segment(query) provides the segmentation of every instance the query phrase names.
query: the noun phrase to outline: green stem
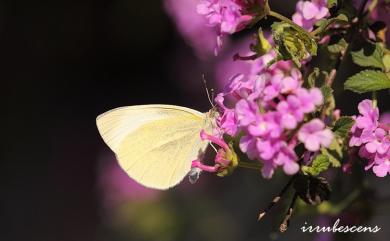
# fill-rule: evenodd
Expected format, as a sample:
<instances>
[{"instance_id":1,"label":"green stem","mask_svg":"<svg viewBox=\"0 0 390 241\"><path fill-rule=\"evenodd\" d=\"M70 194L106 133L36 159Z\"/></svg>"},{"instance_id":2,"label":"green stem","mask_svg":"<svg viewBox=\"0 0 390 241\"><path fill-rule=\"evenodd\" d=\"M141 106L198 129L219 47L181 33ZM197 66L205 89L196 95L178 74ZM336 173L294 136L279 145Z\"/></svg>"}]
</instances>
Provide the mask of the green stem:
<instances>
[{"instance_id":1,"label":"green stem","mask_svg":"<svg viewBox=\"0 0 390 241\"><path fill-rule=\"evenodd\" d=\"M317 28L311 32L310 31L310 35L314 37L315 36L320 33L320 32L324 30L325 29L323 29L319 27ZM327 27L329 26L328 24Z\"/></svg>"},{"instance_id":2,"label":"green stem","mask_svg":"<svg viewBox=\"0 0 390 241\"><path fill-rule=\"evenodd\" d=\"M377 101L378 103L377 97L377 93L378 92L374 91L372 93L372 99L373 107L376 108L377 106Z\"/></svg>"},{"instance_id":3,"label":"green stem","mask_svg":"<svg viewBox=\"0 0 390 241\"><path fill-rule=\"evenodd\" d=\"M318 208L319 213L332 215L335 216L339 215L342 211L349 207L360 195L361 194L361 190L360 189L356 189L351 193L343 200L340 203L336 204L332 204L328 202L321 204Z\"/></svg>"},{"instance_id":4,"label":"green stem","mask_svg":"<svg viewBox=\"0 0 390 241\"><path fill-rule=\"evenodd\" d=\"M361 194L361 190L357 189L355 189L351 194L347 196L344 200L335 206L333 212L337 215L339 214L353 203L359 196Z\"/></svg>"},{"instance_id":5,"label":"green stem","mask_svg":"<svg viewBox=\"0 0 390 241\"><path fill-rule=\"evenodd\" d=\"M369 0L363 0L359 8L357 17L358 21L349 28L345 38L347 43L347 45L345 49L340 55L336 62L334 68L331 70L333 71L332 76L332 81L329 83L332 84L334 79L336 79L337 75L337 73L341 65L343 65L344 61L346 61L348 55L351 49L352 45L352 44L355 40L356 37L359 32L360 25L362 20L365 7L368 1ZM310 33L313 35L316 32L314 31Z\"/></svg>"},{"instance_id":6,"label":"green stem","mask_svg":"<svg viewBox=\"0 0 390 241\"><path fill-rule=\"evenodd\" d=\"M259 163L249 162L239 161L238 163L238 167L250 169L259 171L260 169L261 171L262 165Z\"/></svg>"},{"instance_id":7,"label":"green stem","mask_svg":"<svg viewBox=\"0 0 390 241\"><path fill-rule=\"evenodd\" d=\"M294 28L298 31L303 31L309 33L307 34L311 34L306 31L306 30L301 27L288 18L278 13L271 10L272 11L269 11L268 15L276 18L280 20L288 23Z\"/></svg>"}]
</instances>

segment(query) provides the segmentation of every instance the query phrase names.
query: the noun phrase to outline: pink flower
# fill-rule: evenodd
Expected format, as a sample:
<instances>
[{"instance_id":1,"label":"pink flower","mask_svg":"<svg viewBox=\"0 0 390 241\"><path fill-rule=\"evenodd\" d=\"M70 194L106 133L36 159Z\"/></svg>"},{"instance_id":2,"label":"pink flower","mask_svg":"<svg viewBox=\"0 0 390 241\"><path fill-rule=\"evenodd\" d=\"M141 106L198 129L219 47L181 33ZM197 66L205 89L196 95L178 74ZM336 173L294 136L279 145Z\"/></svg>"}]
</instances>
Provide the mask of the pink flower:
<instances>
[{"instance_id":1,"label":"pink flower","mask_svg":"<svg viewBox=\"0 0 390 241\"><path fill-rule=\"evenodd\" d=\"M282 74L283 78L287 78L283 87L283 92L287 92L293 88L295 83L290 82L288 78L292 78L293 81L298 80L299 85L302 78L299 70L293 67L293 63L290 61L279 61L268 67L269 62L276 58L276 54L274 50L270 50L267 54L261 56L253 60L233 60L232 56L236 55L238 53L244 56L253 56L255 53L249 50L248 46L253 42L253 38L246 38L237 44L231 46L231 50L226 52L224 51L218 60L216 67L216 79L219 85L223 87L226 85L226 80L230 80L233 76L237 76L237 73L243 74L246 78L248 83L254 83L259 77L267 79L272 77L277 74ZM264 34L272 46L273 43L272 36L266 33ZM252 88L253 85L249 87Z\"/></svg>"},{"instance_id":2,"label":"pink flower","mask_svg":"<svg viewBox=\"0 0 390 241\"><path fill-rule=\"evenodd\" d=\"M323 97L321 92L320 89L316 88L309 89L309 90L304 88L300 88L295 91L296 95L300 101L301 105L301 108L304 113L308 113L313 112L316 108L316 106L322 105L323 101Z\"/></svg>"},{"instance_id":3,"label":"pink flower","mask_svg":"<svg viewBox=\"0 0 390 241\"><path fill-rule=\"evenodd\" d=\"M286 94L295 92L300 86L301 88L301 83L302 77L301 73L298 69L292 68L289 76L285 76L282 81L282 86L281 93ZM322 93L321 95L321 100L322 98Z\"/></svg>"},{"instance_id":4,"label":"pink flower","mask_svg":"<svg viewBox=\"0 0 390 241\"><path fill-rule=\"evenodd\" d=\"M390 141L387 135L389 134L384 130L380 128L377 128L374 133L375 139L367 143L366 143L365 147L368 152L371 153L385 154L389 151L390 145Z\"/></svg>"},{"instance_id":5,"label":"pink flower","mask_svg":"<svg viewBox=\"0 0 390 241\"><path fill-rule=\"evenodd\" d=\"M389 173L390 155L390 134L389 136L390 127L384 123L379 123L379 109L373 106L372 101L366 99L359 103L358 107L360 115L355 118L355 123L351 130L352 135L349 144L351 146L355 146L359 147L359 156L368 160L368 164L366 165L365 170L372 168L374 173L379 177L384 177Z\"/></svg>"},{"instance_id":6,"label":"pink flower","mask_svg":"<svg viewBox=\"0 0 390 241\"><path fill-rule=\"evenodd\" d=\"M234 136L237 134L238 128L237 124L238 122L235 112L231 109L227 110L225 110L224 114L217 120L220 125L220 126L224 132L225 133L229 135Z\"/></svg>"},{"instance_id":7,"label":"pink flower","mask_svg":"<svg viewBox=\"0 0 390 241\"><path fill-rule=\"evenodd\" d=\"M259 3L254 1L240 0L201 0L197 7L197 12L200 14L205 16L210 26L216 27L218 33L216 53L218 49L222 46L222 42L221 38L223 34L232 34L245 28L254 18L254 14L250 13L249 10L255 4ZM258 1L261 3L264 1Z\"/></svg>"},{"instance_id":8,"label":"pink flower","mask_svg":"<svg viewBox=\"0 0 390 241\"><path fill-rule=\"evenodd\" d=\"M351 146L359 146L362 144L366 143L375 139L374 132L378 126L379 112L378 108L374 108L373 104L371 100L366 99L359 103L358 108L360 115L357 117L355 117L355 123L352 127L351 130L352 135L349 144Z\"/></svg>"},{"instance_id":9,"label":"pink flower","mask_svg":"<svg viewBox=\"0 0 390 241\"><path fill-rule=\"evenodd\" d=\"M271 138L279 138L281 134L283 131L282 127L280 126L278 113L274 112L268 112L261 115L258 115L256 119L255 123L250 124L247 129L248 129L248 133L249 133L253 136L267 137L268 136Z\"/></svg>"},{"instance_id":10,"label":"pink flower","mask_svg":"<svg viewBox=\"0 0 390 241\"><path fill-rule=\"evenodd\" d=\"M357 117L356 122L357 127L361 129L369 129L371 130L375 128L378 124L379 114L379 110L378 108L374 108L374 106L371 100L366 99L359 103L358 108L359 112L361 115Z\"/></svg>"},{"instance_id":11,"label":"pink flower","mask_svg":"<svg viewBox=\"0 0 390 241\"><path fill-rule=\"evenodd\" d=\"M164 0L164 5L167 13L172 17L173 21L177 28L179 33L183 36L184 40L194 49L197 56L203 59L207 58L214 53L215 44L214 42L217 35L217 33L215 29L205 27L207 20L196 12L196 6L199 1L197 0Z\"/></svg>"},{"instance_id":12,"label":"pink flower","mask_svg":"<svg viewBox=\"0 0 390 241\"><path fill-rule=\"evenodd\" d=\"M217 105L222 111L222 115L220 115L217 119L217 123L221 130L229 135L234 136L237 134L238 128L238 120L235 112L234 109L231 109L227 108L224 104L224 95L225 94L219 93L215 99L215 101Z\"/></svg>"},{"instance_id":13,"label":"pink flower","mask_svg":"<svg viewBox=\"0 0 390 241\"><path fill-rule=\"evenodd\" d=\"M199 160L193 160L191 165L192 169L200 169L201 171L212 172L217 172L221 166L230 164L230 160L225 159L224 157L226 152L229 151L229 147L227 143L222 139L218 137L211 135L207 134L203 129L200 133L200 138L204 141L208 141L221 147L218 151L218 152L215 158L215 164L211 166L209 165L204 164Z\"/></svg>"},{"instance_id":14,"label":"pink flower","mask_svg":"<svg viewBox=\"0 0 390 241\"><path fill-rule=\"evenodd\" d=\"M321 19L329 15L329 11L327 7L327 0L314 0L310 1L298 1L296 5L296 12L292 17L293 22L307 30L310 31L312 30L315 23L316 22Z\"/></svg>"},{"instance_id":15,"label":"pink flower","mask_svg":"<svg viewBox=\"0 0 390 241\"><path fill-rule=\"evenodd\" d=\"M238 75L235 75L230 78L230 82L226 85L224 89L224 93L225 95L230 94L237 99L244 98L250 95L253 90L254 82L250 80L244 80L245 75L241 74L236 74Z\"/></svg>"},{"instance_id":16,"label":"pink flower","mask_svg":"<svg viewBox=\"0 0 390 241\"><path fill-rule=\"evenodd\" d=\"M258 139L256 143L256 147L259 154L259 157L263 160L270 160L274 158L275 154L277 154L278 153L280 149L282 144L280 140L276 139L268 138L260 138L262 139Z\"/></svg>"},{"instance_id":17,"label":"pink flower","mask_svg":"<svg viewBox=\"0 0 390 241\"><path fill-rule=\"evenodd\" d=\"M281 92L284 75L282 72L280 72L273 75L271 75L267 73L262 74L259 76L266 76L264 77L270 79L268 86L264 88L264 99L268 101L269 100L271 100L278 96Z\"/></svg>"},{"instance_id":18,"label":"pink flower","mask_svg":"<svg viewBox=\"0 0 390 241\"><path fill-rule=\"evenodd\" d=\"M153 200L159 198L160 192L156 190L146 188L135 181L128 176L119 165L115 159L110 155L103 154L100 158L99 162L98 175L98 185L100 193L102 197L103 204L108 208L112 208L122 204L129 201L138 202L143 202L149 200Z\"/></svg>"},{"instance_id":19,"label":"pink flower","mask_svg":"<svg viewBox=\"0 0 390 241\"><path fill-rule=\"evenodd\" d=\"M305 115L315 111L317 106L323 103L322 93L318 88L306 89L302 87L303 80L299 70L291 66L289 62L285 62L280 65L275 64L269 68L259 69L259 73L257 73L247 76L240 74L233 76L223 93L217 95L216 102L219 107L221 117L217 120L218 128L224 133L229 135L233 134L233 137L243 134L240 140L239 146L242 152L246 154L250 159L257 160L263 163L262 172L263 177L267 178L271 178L274 172L277 167L283 167L284 172L289 175L296 173L300 169L297 161L297 157L294 150L297 144L297 136L291 135L304 119ZM328 146L327 137L332 136L331 130L324 129L324 123L320 122L323 126L314 133L309 134L317 138L320 146ZM225 98L229 98L230 102L235 107L227 108L224 104Z\"/></svg>"},{"instance_id":20,"label":"pink flower","mask_svg":"<svg viewBox=\"0 0 390 241\"><path fill-rule=\"evenodd\" d=\"M256 138L250 135L244 135L240 140L239 146L242 151L247 154L250 159L254 160L258 160L258 156L259 156L258 152L256 148Z\"/></svg>"},{"instance_id":21,"label":"pink flower","mask_svg":"<svg viewBox=\"0 0 390 241\"><path fill-rule=\"evenodd\" d=\"M246 99L241 99L236 105L235 109L237 116L239 124L244 127L248 126L248 125L256 123L257 120L259 116L259 113L257 105L254 102L245 100Z\"/></svg>"},{"instance_id":22,"label":"pink flower","mask_svg":"<svg viewBox=\"0 0 390 241\"><path fill-rule=\"evenodd\" d=\"M208 20L210 25L215 27L217 24L221 33L227 33L231 34L244 28L247 23L252 19L252 15L244 15L242 14L246 7L244 2L231 0L202 0L197 6L197 12L202 15L205 15Z\"/></svg>"},{"instance_id":23,"label":"pink flower","mask_svg":"<svg viewBox=\"0 0 390 241\"><path fill-rule=\"evenodd\" d=\"M388 156L387 160L381 163L380 164L373 167L373 172L379 177L384 177L388 174L390 174L390 161Z\"/></svg>"},{"instance_id":24,"label":"pink flower","mask_svg":"<svg viewBox=\"0 0 390 241\"><path fill-rule=\"evenodd\" d=\"M201 171L212 172L217 172L218 174L227 175L233 170L231 169L236 167L238 158L236 154L233 149L231 149L229 145L220 137L215 136L207 134L203 129L200 133L200 136L203 141L207 141L220 147L217 152L214 161L214 165L203 164L200 160L196 160L192 161L192 167L191 171L194 175L192 179L194 182L198 178ZM190 178L191 181L191 175Z\"/></svg>"},{"instance_id":25,"label":"pink flower","mask_svg":"<svg viewBox=\"0 0 390 241\"><path fill-rule=\"evenodd\" d=\"M281 118L281 124L284 128L291 129L295 129L298 123L303 120L304 114L304 113L301 108L301 104L299 99L295 96L291 95L287 97L286 101L282 101L278 103L277 108L282 117Z\"/></svg>"},{"instance_id":26,"label":"pink flower","mask_svg":"<svg viewBox=\"0 0 390 241\"><path fill-rule=\"evenodd\" d=\"M291 175L296 174L299 170L299 164L296 162L298 158L296 154L287 144L283 142L282 146L277 155L275 161L276 164L284 166L283 167L283 169L286 174Z\"/></svg>"},{"instance_id":27,"label":"pink flower","mask_svg":"<svg viewBox=\"0 0 390 241\"><path fill-rule=\"evenodd\" d=\"M217 62L215 68L215 77L219 86L223 89L227 84L227 80L230 80L232 76L236 76L239 73L245 76L249 76L251 73L251 68L255 61L258 61L258 59L254 60L245 60L235 61L233 58L234 55L238 53L243 53L246 55L253 55L254 53L250 51L248 46L253 42L253 38L247 37L242 40L230 45L228 49L222 52L218 57Z\"/></svg>"},{"instance_id":28,"label":"pink flower","mask_svg":"<svg viewBox=\"0 0 390 241\"><path fill-rule=\"evenodd\" d=\"M386 113L381 114L379 121L381 124L386 125L390 125L390 112L386 112Z\"/></svg>"},{"instance_id":29,"label":"pink flower","mask_svg":"<svg viewBox=\"0 0 390 241\"><path fill-rule=\"evenodd\" d=\"M319 119L314 119L309 122L303 125L300 129L298 133L298 138L301 142L305 144L305 148L310 151L316 151L320 150L321 146L324 147L328 147L331 143L333 139L333 134L330 130L325 128L325 124Z\"/></svg>"}]
</instances>

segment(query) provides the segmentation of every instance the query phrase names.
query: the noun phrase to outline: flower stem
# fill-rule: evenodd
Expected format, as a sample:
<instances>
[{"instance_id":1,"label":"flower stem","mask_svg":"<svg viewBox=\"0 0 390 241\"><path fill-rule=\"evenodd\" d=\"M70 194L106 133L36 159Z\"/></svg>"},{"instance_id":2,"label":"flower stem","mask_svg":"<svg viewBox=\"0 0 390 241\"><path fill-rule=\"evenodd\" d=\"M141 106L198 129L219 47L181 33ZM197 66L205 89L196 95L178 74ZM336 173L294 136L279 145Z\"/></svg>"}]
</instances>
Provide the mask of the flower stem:
<instances>
[{"instance_id":1,"label":"flower stem","mask_svg":"<svg viewBox=\"0 0 390 241\"><path fill-rule=\"evenodd\" d=\"M378 92L374 91L372 93L372 99L373 107L376 108L377 106L378 101L377 98L377 93Z\"/></svg>"},{"instance_id":2,"label":"flower stem","mask_svg":"<svg viewBox=\"0 0 390 241\"><path fill-rule=\"evenodd\" d=\"M353 191L345 198L339 203L335 204L332 205L332 204L328 202L325 202L316 208L320 214L326 214L336 216L338 215L344 210L348 207L359 197L362 192L360 189L356 189Z\"/></svg>"},{"instance_id":3,"label":"flower stem","mask_svg":"<svg viewBox=\"0 0 390 241\"><path fill-rule=\"evenodd\" d=\"M288 23L294 28L298 31L303 31L308 33L307 31L298 25L288 18L278 13L271 10L268 14L268 15L276 18L280 20Z\"/></svg>"},{"instance_id":4,"label":"flower stem","mask_svg":"<svg viewBox=\"0 0 390 241\"><path fill-rule=\"evenodd\" d=\"M326 82L326 83L330 88L337 76L338 71L340 67L346 59L351 49L353 43L359 32L360 27L363 16L364 10L368 0L363 0L358 10L358 14L356 19L357 21L352 24L350 28L349 28L345 39L347 43L345 50L341 52L339 57L336 62ZM315 30L310 33L313 37L316 33Z\"/></svg>"},{"instance_id":5,"label":"flower stem","mask_svg":"<svg viewBox=\"0 0 390 241\"><path fill-rule=\"evenodd\" d=\"M320 28L316 28L316 29L310 32L311 37L312 36L315 36L323 30Z\"/></svg>"},{"instance_id":6,"label":"flower stem","mask_svg":"<svg viewBox=\"0 0 390 241\"><path fill-rule=\"evenodd\" d=\"M251 169L259 171L261 170L262 166L260 163L248 162L243 161L239 161L238 163L238 167L244 168Z\"/></svg>"},{"instance_id":7,"label":"flower stem","mask_svg":"<svg viewBox=\"0 0 390 241\"><path fill-rule=\"evenodd\" d=\"M293 198L289 207L287 211L287 213L282 223L281 224L279 229L281 233L284 233L287 229L289 227L290 219L292 215L293 210L298 196L297 192L295 192Z\"/></svg>"},{"instance_id":8,"label":"flower stem","mask_svg":"<svg viewBox=\"0 0 390 241\"><path fill-rule=\"evenodd\" d=\"M277 196L273 198L273 199L269 205L263 210L259 213L258 220L259 221L270 211L275 204L277 204L287 191L293 183L294 182L297 175L295 175L291 177L288 182L283 188Z\"/></svg>"}]
</instances>

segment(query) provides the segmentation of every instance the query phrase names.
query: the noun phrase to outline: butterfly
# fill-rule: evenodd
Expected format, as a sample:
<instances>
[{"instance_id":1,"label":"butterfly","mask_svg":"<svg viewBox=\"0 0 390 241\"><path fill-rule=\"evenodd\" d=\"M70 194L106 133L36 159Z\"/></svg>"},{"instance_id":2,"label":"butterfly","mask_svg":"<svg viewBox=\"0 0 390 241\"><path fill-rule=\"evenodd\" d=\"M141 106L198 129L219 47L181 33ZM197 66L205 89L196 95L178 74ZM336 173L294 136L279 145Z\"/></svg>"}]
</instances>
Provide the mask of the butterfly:
<instances>
[{"instance_id":1,"label":"butterfly","mask_svg":"<svg viewBox=\"0 0 390 241\"><path fill-rule=\"evenodd\" d=\"M206 149L209 143L200 139L199 134L202 129L208 132L212 130L212 117L213 110L204 113L185 107L170 105L152 104L154 105L139 105L116 108L99 115L96 120L98 130L104 141L115 154L121 168L133 179L142 185L151 188L164 190L174 186L181 182L184 177L191 171L191 162L199 157ZM195 176L200 174L195 172Z\"/></svg>"}]
</instances>

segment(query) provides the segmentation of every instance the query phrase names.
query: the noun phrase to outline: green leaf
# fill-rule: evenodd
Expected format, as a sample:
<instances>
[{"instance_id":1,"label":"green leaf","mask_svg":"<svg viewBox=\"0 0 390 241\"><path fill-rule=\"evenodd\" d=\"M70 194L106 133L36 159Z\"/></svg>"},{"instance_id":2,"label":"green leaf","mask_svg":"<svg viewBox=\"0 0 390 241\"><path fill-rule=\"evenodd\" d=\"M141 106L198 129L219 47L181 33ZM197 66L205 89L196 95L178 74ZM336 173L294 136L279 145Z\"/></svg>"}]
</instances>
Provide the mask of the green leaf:
<instances>
[{"instance_id":1,"label":"green leaf","mask_svg":"<svg viewBox=\"0 0 390 241\"><path fill-rule=\"evenodd\" d=\"M326 85L325 85L321 87L321 91L323 96L324 102L325 103L327 103L332 100L330 99L333 98L333 89L330 87Z\"/></svg>"},{"instance_id":2,"label":"green leaf","mask_svg":"<svg viewBox=\"0 0 390 241\"><path fill-rule=\"evenodd\" d=\"M338 0L328 0L327 3L327 7L329 8L333 8L331 7L337 6L338 2Z\"/></svg>"},{"instance_id":3,"label":"green leaf","mask_svg":"<svg viewBox=\"0 0 390 241\"><path fill-rule=\"evenodd\" d=\"M332 19L335 19L333 20L339 23L343 23L348 22L348 17L344 14L340 14L336 17Z\"/></svg>"},{"instance_id":4,"label":"green leaf","mask_svg":"<svg viewBox=\"0 0 390 241\"><path fill-rule=\"evenodd\" d=\"M340 159L343 157L342 147L339 143L338 138L334 138L331 143L329 147L328 146L328 151L334 154L331 155L333 155Z\"/></svg>"},{"instance_id":5,"label":"green leaf","mask_svg":"<svg viewBox=\"0 0 390 241\"><path fill-rule=\"evenodd\" d=\"M316 80L319 76L320 75L320 71L318 67L316 67L315 69L314 67L313 73L312 71L308 77L308 86L311 88L315 87Z\"/></svg>"},{"instance_id":6,"label":"green leaf","mask_svg":"<svg viewBox=\"0 0 390 241\"><path fill-rule=\"evenodd\" d=\"M340 53L347 48L347 44L348 45L344 38L339 38L336 43L329 44L327 47L329 52L334 53Z\"/></svg>"},{"instance_id":7,"label":"green leaf","mask_svg":"<svg viewBox=\"0 0 390 241\"><path fill-rule=\"evenodd\" d=\"M262 4L254 4L251 10L249 11L255 14L256 21L260 20L268 15L270 11L270 9L269 5L268 0L263 0Z\"/></svg>"},{"instance_id":8,"label":"green leaf","mask_svg":"<svg viewBox=\"0 0 390 241\"><path fill-rule=\"evenodd\" d=\"M382 72L373 70L364 70L359 73L352 76L344 83L344 88L352 91L358 93L362 93L386 89L390 88L390 81L389 74L386 74Z\"/></svg>"},{"instance_id":9,"label":"green leaf","mask_svg":"<svg viewBox=\"0 0 390 241\"><path fill-rule=\"evenodd\" d=\"M322 19L318 20L314 25L318 27L315 30L316 35L325 31L330 26L335 23L343 24L347 24L348 22L348 18L347 16L343 14L340 14L334 18L328 19Z\"/></svg>"},{"instance_id":10,"label":"green leaf","mask_svg":"<svg viewBox=\"0 0 390 241\"><path fill-rule=\"evenodd\" d=\"M385 69L385 66L383 62L383 55L384 55L383 51L383 47L378 43L374 45L371 44L360 50L355 52L351 52L352 58L354 63L360 66L365 67L370 67L379 68L383 70Z\"/></svg>"},{"instance_id":11,"label":"green leaf","mask_svg":"<svg viewBox=\"0 0 390 241\"><path fill-rule=\"evenodd\" d=\"M328 156L330 164L334 167L337 168L341 166L341 162L343 155L342 148L337 137L335 139L334 137L330 145L326 150L326 148L322 148L321 151L321 153Z\"/></svg>"},{"instance_id":12,"label":"green leaf","mask_svg":"<svg viewBox=\"0 0 390 241\"><path fill-rule=\"evenodd\" d=\"M320 88L323 96L324 102L324 106L323 104L322 108L326 108L322 110L325 111L326 115L331 115L335 107L335 99L333 93L333 89L330 87L326 85L325 85Z\"/></svg>"},{"instance_id":13,"label":"green leaf","mask_svg":"<svg viewBox=\"0 0 390 241\"><path fill-rule=\"evenodd\" d=\"M327 156L329 160L329 161L332 166L333 167L337 168L341 166L341 164L340 160L342 157L338 155L338 153L334 151L332 152L324 148L322 148L321 151L322 154Z\"/></svg>"},{"instance_id":14,"label":"green leaf","mask_svg":"<svg viewBox=\"0 0 390 241\"><path fill-rule=\"evenodd\" d=\"M353 118L348 116L342 116L336 121L335 126L334 125L332 132L333 130L334 134L342 138L343 138L347 137L350 131L350 130L355 122Z\"/></svg>"},{"instance_id":15,"label":"green leaf","mask_svg":"<svg viewBox=\"0 0 390 241\"><path fill-rule=\"evenodd\" d=\"M291 24L284 22L276 22L271 25L272 29L274 41L276 45L276 50L278 54L278 58L285 60L292 60L299 68L301 65L301 61L309 57L317 54L317 46L316 41L312 38L308 32L303 29L299 29Z\"/></svg>"},{"instance_id":16,"label":"green leaf","mask_svg":"<svg viewBox=\"0 0 390 241\"><path fill-rule=\"evenodd\" d=\"M385 54L387 55L384 55L382 60L385 67L385 72L389 72L390 70L390 56L389 54Z\"/></svg>"},{"instance_id":17,"label":"green leaf","mask_svg":"<svg viewBox=\"0 0 390 241\"><path fill-rule=\"evenodd\" d=\"M258 38L255 44L251 46L251 50L257 54L257 56L261 56L269 52L272 48L271 44L269 42L264 36L263 32L261 28L259 28L258 33Z\"/></svg>"},{"instance_id":18,"label":"green leaf","mask_svg":"<svg viewBox=\"0 0 390 241\"><path fill-rule=\"evenodd\" d=\"M322 172L328 169L328 168L330 164L329 158L328 156L323 154L318 154L314 159L311 166L304 166L302 167L302 171L306 174L308 174L313 176L317 176L318 175Z\"/></svg>"}]
</instances>

